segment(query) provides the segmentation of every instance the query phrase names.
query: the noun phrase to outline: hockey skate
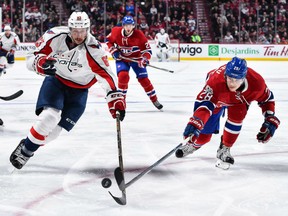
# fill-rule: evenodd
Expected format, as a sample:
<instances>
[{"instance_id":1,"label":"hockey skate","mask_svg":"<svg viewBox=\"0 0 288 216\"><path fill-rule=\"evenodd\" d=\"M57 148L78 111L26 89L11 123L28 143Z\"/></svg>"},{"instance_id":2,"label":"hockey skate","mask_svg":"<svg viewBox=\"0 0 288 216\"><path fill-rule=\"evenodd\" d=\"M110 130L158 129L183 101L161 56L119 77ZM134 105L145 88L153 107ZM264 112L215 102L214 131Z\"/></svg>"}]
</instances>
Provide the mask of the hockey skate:
<instances>
[{"instance_id":1,"label":"hockey skate","mask_svg":"<svg viewBox=\"0 0 288 216\"><path fill-rule=\"evenodd\" d=\"M152 102L155 107L160 110L164 107L163 106L157 99L155 102Z\"/></svg>"},{"instance_id":2,"label":"hockey skate","mask_svg":"<svg viewBox=\"0 0 288 216\"><path fill-rule=\"evenodd\" d=\"M217 155L216 157L218 158L216 163L215 166L222 169L227 170L231 167L229 166L234 164L234 159L231 155L230 152L230 148L225 146L221 141L220 145L217 151Z\"/></svg>"},{"instance_id":3,"label":"hockey skate","mask_svg":"<svg viewBox=\"0 0 288 216\"><path fill-rule=\"evenodd\" d=\"M19 144L16 148L12 153L10 157L10 161L15 168L20 169L26 164L30 157L34 156L33 155L29 156L24 153L22 149L22 148L24 145L25 138L22 140L21 140Z\"/></svg>"},{"instance_id":4,"label":"hockey skate","mask_svg":"<svg viewBox=\"0 0 288 216\"><path fill-rule=\"evenodd\" d=\"M2 119L0 117L0 125L1 127L4 123Z\"/></svg>"},{"instance_id":5,"label":"hockey skate","mask_svg":"<svg viewBox=\"0 0 288 216\"><path fill-rule=\"evenodd\" d=\"M181 158L193 153L195 151L199 149L200 148L196 148L192 145L194 144L188 143L186 143L186 144L182 146L178 149L177 150L175 153L175 155L177 158Z\"/></svg>"}]
</instances>

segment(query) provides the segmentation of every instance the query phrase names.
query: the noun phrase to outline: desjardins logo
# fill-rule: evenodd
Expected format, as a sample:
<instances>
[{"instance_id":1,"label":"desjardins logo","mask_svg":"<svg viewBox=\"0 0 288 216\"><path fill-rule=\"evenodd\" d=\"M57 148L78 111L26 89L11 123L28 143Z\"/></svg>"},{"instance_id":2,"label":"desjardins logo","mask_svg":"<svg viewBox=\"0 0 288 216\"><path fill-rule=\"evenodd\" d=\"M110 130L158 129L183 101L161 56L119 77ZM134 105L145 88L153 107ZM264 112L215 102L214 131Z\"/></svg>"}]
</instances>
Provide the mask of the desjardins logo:
<instances>
[{"instance_id":1,"label":"desjardins logo","mask_svg":"<svg viewBox=\"0 0 288 216\"><path fill-rule=\"evenodd\" d=\"M219 56L219 46L217 45L209 45L208 50L208 55L211 56Z\"/></svg>"}]
</instances>

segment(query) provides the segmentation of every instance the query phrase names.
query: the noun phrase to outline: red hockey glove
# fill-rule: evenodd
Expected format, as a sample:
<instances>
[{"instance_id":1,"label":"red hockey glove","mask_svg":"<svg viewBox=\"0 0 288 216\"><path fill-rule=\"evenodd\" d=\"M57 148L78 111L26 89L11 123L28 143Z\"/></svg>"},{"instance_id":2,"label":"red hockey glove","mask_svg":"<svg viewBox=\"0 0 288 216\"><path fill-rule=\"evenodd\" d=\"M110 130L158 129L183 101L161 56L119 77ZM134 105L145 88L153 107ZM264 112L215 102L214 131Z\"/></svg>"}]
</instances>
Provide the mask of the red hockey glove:
<instances>
[{"instance_id":1,"label":"red hockey glove","mask_svg":"<svg viewBox=\"0 0 288 216\"><path fill-rule=\"evenodd\" d=\"M138 60L138 65L140 68L144 68L145 67L149 64L149 60L147 58L143 57L142 59Z\"/></svg>"},{"instance_id":2,"label":"red hockey glove","mask_svg":"<svg viewBox=\"0 0 288 216\"><path fill-rule=\"evenodd\" d=\"M188 137L190 137L190 140L187 142L195 142L204 126L203 122L199 118L193 117L191 117L185 129L183 134L185 140Z\"/></svg>"},{"instance_id":3,"label":"red hockey glove","mask_svg":"<svg viewBox=\"0 0 288 216\"><path fill-rule=\"evenodd\" d=\"M109 110L113 118L116 118L116 112L118 111L120 115L120 118L118 118L122 121L123 120L125 116L125 112L126 106L125 100L122 92L116 91L111 91L107 93L106 100L108 104Z\"/></svg>"},{"instance_id":4,"label":"red hockey glove","mask_svg":"<svg viewBox=\"0 0 288 216\"><path fill-rule=\"evenodd\" d=\"M39 74L45 75L49 75L54 76L56 72L56 68L54 64L58 61L55 58L46 56L41 56L35 61L37 61L36 65L36 69Z\"/></svg>"},{"instance_id":5,"label":"red hockey glove","mask_svg":"<svg viewBox=\"0 0 288 216\"><path fill-rule=\"evenodd\" d=\"M257 138L258 142L266 143L271 139L274 134L276 129L277 129L280 124L280 121L276 116L270 115L266 117L264 123L263 122L261 129L260 127L260 131L257 135Z\"/></svg>"},{"instance_id":6,"label":"red hockey glove","mask_svg":"<svg viewBox=\"0 0 288 216\"><path fill-rule=\"evenodd\" d=\"M118 61L121 60L120 56L120 52L116 47L112 46L109 51L112 56L114 60Z\"/></svg>"}]
</instances>

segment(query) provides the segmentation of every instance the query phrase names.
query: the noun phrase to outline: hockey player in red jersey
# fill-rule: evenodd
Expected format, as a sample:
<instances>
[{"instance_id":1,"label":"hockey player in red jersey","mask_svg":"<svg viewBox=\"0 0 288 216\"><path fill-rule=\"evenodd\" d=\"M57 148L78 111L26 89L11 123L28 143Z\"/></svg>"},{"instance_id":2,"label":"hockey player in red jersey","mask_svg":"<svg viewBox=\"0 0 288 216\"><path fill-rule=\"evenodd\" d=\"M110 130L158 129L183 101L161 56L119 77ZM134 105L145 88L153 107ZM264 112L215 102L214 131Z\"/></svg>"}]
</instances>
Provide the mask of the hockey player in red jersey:
<instances>
[{"instance_id":1,"label":"hockey player in red jersey","mask_svg":"<svg viewBox=\"0 0 288 216\"><path fill-rule=\"evenodd\" d=\"M151 57L152 52L150 46L147 39L143 33L139 30L135 29L135 24L134 19L130 16L125 16L122 21L123 27L114 27L111 32L107 37L107 45L112 56L116 61L116 65L118 80L118 86L125 96L127 92L128 88L129 76L129 71L131 67L134 71L139 82L144 89L147 95L150 99L154 106L159 110L163 108L163 105L159 103L155 90L149 78L147 72L146 67ZM128 60L121 59L122 56L133 60L137 60L137 62L132 62Z\"/></svg>"},{"instance_id":2,"label":"hockey player in red jersey","mask_svg":"<svg viewBox=\"0 0 288 216\"><path fill-rule=\"evenodd\" d=\"M176 157L181 158L186 156L192 153L210 141L212 134L219 132L219 125L220 117L226 108L228 117L226 121L220 145L217 151L217 159L216 166L225 169L229 169L230 165L234 163L234 159L230 153L230 149L236 141L241 129L243 121L247 113L249 107L252 101L257 101L264 117L264 122L261 127L259 132L256 137L259 142L264 143L268 142L273 135L280 123L279 119L275 116L275 105L273 93L268 89L262 76L257 73L252 69L248 67L245 60L235 56L231 61L217 69L213 70L208 73L205 86L198 95L194 107L194 112L187 125L184 131L184 138L190 137L186 144L176 151Z\"/></svg>"},{"instance_id":3,"label":"hockey player in red jersey","mask_svg":"<svg viewBox=\"0 0 288 216\"><path fill-rule=\"evenodd\" d=\"M26 63L28 69L42 75L46 76L42 84L38 97L36 108L37 120L31 128L26 139L23 139L10 156L10 161L14 167L20 170L39 147L58 137L62 129L69 131L73 128L85 110L88 94L88 89L99 80L104 90L107 94L106 99L110 111L113 118L116 118L116 112L120 112L120 120L123 120L125 115L125 100L122 92L117 90L117 78L112 71L109 65L105 51L101 49L101 45L90 33L90 20L88 16L85 12L73 12L70 16L68 22L68 27L56 27L49 30L36 42L36 50L28 55Z\"/></svg>"}]
</instances>

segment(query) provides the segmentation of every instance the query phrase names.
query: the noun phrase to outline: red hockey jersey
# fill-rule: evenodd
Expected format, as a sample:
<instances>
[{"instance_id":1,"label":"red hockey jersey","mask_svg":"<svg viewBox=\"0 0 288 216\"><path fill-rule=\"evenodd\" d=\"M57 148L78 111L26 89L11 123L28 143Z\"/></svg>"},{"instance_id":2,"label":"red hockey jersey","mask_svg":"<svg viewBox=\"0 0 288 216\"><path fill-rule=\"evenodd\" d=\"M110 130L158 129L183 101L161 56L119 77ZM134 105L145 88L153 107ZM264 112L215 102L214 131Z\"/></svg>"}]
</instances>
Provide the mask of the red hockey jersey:
<instances>
[{"instance_id":1,"label":"red hockey jersey","mask_svg":"<svg viewBox=\"0 0 288 216\"><path fill-rule=\"evenodd\" d=\"M196 103L198 103L197 108L194 113L194 116L199 118L205 123L213 112L217 112L221 107L226 106L233 106L241 104L245 104L250 105L252 101L257 101L259 106L262 108L262 113L269 111L274 113L275 109L275 105L273 93L269 90L262 76L256 72L252 69L248 67L247 75L244 81L244 87L240 91L232 92L227 87L225 78L224 74L226 66L225 64L219 68L211 71L208 73L206 83L204 87L201 92L197 95Z\"/></svg>"},{"instance_id":2,"label":"red hockey jersey","mask_svg":"<svg viewBox=\"0 0 288 216\"><path fill-rule=\"evenodd\" d=\"M151 57L152 52L151 49L150 45L147 39L141 30L139 30L135 29L131 35L127 36L124 35L124 29L121 27L114 27L111 32L107 37L107 45L109 49L114 46L115 47L119 50L122 56L129 58L138 59L144 57L149 60Z\"/></svg>"}]
</instances>

